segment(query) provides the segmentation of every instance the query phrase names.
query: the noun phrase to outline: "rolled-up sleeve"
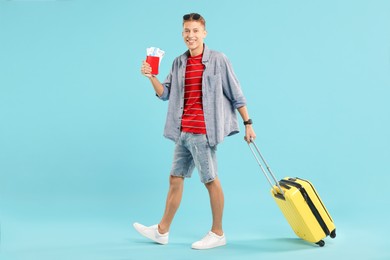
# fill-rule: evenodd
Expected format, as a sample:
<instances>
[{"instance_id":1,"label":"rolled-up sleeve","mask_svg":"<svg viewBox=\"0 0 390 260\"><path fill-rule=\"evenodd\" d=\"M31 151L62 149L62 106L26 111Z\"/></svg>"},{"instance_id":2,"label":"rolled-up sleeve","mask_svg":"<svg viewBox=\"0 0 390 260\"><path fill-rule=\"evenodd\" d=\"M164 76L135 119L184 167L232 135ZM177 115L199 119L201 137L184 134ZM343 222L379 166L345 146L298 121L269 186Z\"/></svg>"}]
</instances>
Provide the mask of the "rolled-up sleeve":
<instances>
[{"instance_id":1,"label":"rolled-up sleeve","mask_svg":"<svg viewBox=\"0 0 390 260\"><path fill-rule=\"evenodd\" d=\"M246 101L245 96L244 96L239 82L235 74L231 64L228 58L223 54L222 55L221 72L222 78L222 82L224 94L231 102L234 108L239 108L246 105Z\"/></svg>"},{"instance_id":2,"label":"rolled-up sleeve","mask_svg":"<svg viewBox=\"0 0 390 260\"><path fill-rule=\"evenodd\" d=\"M172 71L171 71L162 84L163 88L164 88L163 92L161 96L156 95L158 98L164 101L168 100L170 95L170 91L172 75Z\"/></svg>"}]
</instances>

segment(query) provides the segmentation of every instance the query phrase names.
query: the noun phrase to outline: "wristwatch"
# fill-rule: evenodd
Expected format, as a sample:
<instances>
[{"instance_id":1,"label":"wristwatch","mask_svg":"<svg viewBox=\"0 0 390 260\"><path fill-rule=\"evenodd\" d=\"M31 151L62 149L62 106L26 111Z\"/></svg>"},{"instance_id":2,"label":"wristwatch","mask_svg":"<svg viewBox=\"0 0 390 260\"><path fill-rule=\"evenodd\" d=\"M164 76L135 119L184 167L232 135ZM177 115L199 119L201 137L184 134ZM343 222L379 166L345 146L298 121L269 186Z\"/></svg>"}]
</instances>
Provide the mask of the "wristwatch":
<instances>
[{"instance_id":1,"label":"wristwatch","mask_svg":"<svg viewBox=\"0 0 390 260\"><path fill-rule=\"evenodd\" d=\"M245 126L246 125L252 125L253 121L252 123L252 119L248 119L248 120L243 122Z\"/></svg>"}]
</instances>

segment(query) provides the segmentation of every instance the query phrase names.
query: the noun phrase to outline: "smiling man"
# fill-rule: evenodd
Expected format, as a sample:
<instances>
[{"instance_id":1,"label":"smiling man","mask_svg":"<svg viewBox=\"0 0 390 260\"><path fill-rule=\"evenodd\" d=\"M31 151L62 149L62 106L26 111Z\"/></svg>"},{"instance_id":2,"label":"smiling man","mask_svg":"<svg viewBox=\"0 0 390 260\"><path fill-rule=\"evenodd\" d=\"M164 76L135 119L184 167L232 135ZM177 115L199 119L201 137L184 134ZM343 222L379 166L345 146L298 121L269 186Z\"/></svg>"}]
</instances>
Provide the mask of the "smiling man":
<instances>
[{"instance_id":1,"label":"smiling man","mask_svg":"<svg viewBox=\"0 0 390 260\"><path fill-rule=\"evenodd\" d=\"M226 137L239 132L236 109L239 113L245 126L245 134L244 139L248 142L256 137L246 106L246 100L230 63L226 56L219 52L208 49L204 42L207 35L205 19L200 14L194 13L183 15L183 30L182 35L188 50L174 60L171 71L162 84L152 73L150 65L144 61L141 67L141 73L149 79L158 97L162 100L169 100L168 110L164 132L165 137L175 142L175 148L169 180L170 184L163 216L158 225L146 226L134 222L134 228L142 235L160 244L168 244L169 231L172 221L181 202L185 178L190 178L196 166L201 181L207 189L209 194L212 214L212 222L211 229L204 238L192 244L192 249L207 249L225 245L226 239L222 226L222 220L224 204L224 197L217 170L216 148Z\"/></svg>"}]
</instances>

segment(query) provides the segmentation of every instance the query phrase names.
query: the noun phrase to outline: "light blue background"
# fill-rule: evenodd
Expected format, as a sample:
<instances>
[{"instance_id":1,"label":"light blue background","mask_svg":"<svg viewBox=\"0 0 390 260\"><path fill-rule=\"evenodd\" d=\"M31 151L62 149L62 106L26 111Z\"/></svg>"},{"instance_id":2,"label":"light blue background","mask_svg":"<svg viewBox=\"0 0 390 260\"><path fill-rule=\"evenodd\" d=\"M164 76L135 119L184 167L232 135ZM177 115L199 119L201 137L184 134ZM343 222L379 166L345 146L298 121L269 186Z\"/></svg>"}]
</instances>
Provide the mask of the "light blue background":
<instances>
[{"instance_id":1,"label":"light blue background","mask_svg":"<svg viewBox=\"0 0 390 260\"><path fill-rule=\"evenodd\" d=\"M0 189L1 259L149 259L153 257L164 259L208 259L219 257L226 259L312 259L347 258L366 259L389 259L389 196L387 191L390 151L389 89L390 85L390 1L376 0L222 1L132 1L118 0L8 1L0 0ZM160 70L160 81L168 73L174 58L186 50L181 35L181 16L189 12L199 12L206 18L208 34L206 42L210 48L224 52L230 59L248 100L248 108L263 152L277 177L298 176L312 180L336 222L338 233L336 240L327 239L325 248L315 247L296 238L269 194L269 187L243 139L243 133L229 138L218 148L219 170L226 198L224 225L229 244L223 248L203 252L190 250L191 243L202 237L210 227L210 212L207 192L196 176L186 182L182 204L172 226L169 246L158 246L143 239L130 226L135 220L147 225L156 224L163 212L174 143L162 137L167 104L156 99L149 83L139 72L147 47L156 46L166 51Z\"/></svg>"}]
</instances>

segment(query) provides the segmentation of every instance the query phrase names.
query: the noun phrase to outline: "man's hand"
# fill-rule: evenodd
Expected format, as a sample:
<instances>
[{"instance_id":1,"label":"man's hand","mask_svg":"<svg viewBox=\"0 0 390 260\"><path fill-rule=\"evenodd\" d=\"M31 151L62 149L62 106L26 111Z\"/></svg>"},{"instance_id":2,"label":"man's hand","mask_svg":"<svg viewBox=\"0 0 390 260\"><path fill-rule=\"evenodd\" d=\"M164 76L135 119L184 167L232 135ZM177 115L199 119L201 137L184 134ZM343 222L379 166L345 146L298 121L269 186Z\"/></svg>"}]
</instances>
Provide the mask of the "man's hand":
<instances>
[{"instance_id":1,"label":"man's hand","mask_svg":"<svg viewBox=\"0 0 390 260\"><path fill-rule=\"evenodd\" d=\"M154 76L151 73L152 69L150 65L145 61L143 61L141 68L141 74L147 77L147 78L151 78Z\"/></svg>"},{"instance_id":2,"label":"man's hand","mask_svg":"<svg viewBox=\"0 0 390 260\"><path fill-rule=\"evenodd\" d=\"M158 96L161 97L164 91L164 87L163 86L155 76L151 74L152 70L150 64L145 61L142 62L141 70L141 74L148 78L152 84L155 91Z\"/></svg>"},{"instance_id":3,"label":"man's hand","mask_svg":"<svg viewBox=\"0 0 390 260\"><path fill-rule=\"evenodd\" d=\"M252 125L246 125L245 128L245 135L244 139L248 144L252 141L250 140L255 140L256 136L256 135L253 129Z\"/></svg>"}]
</instances>

